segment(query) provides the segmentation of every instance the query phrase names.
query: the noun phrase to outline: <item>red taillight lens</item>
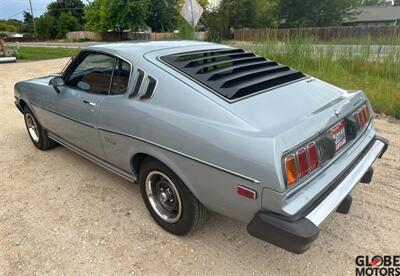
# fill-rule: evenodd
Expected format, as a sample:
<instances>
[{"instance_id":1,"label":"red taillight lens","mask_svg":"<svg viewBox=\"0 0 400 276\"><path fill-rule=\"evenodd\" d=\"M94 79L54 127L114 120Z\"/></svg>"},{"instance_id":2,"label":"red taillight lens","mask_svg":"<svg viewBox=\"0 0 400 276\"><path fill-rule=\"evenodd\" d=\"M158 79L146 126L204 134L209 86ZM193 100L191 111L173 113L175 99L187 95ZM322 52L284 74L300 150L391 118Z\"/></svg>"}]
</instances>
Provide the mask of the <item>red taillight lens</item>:
<instances>
[{"instance_id":1,"label":"red taillight lens","mask_svg":"<svg viewBox=\"0 0 400 276\"><path fill-rule=\"evenodd\" d=\"M290 186L294 185L297 181L297 173L295 157L294 155L289 155L291 156L286 157L285 162L287 178L287 185Z\"/></svg>"},{"instance_id":2,"label":"red taillight lens","mask_svg":"<svg viewBox=\"0 0 400 276\"><path fill-rule=\"evenodd\" d=\"M368 123L369 119L369 112L367 104L366 106L365 104L362 108L357 111L357 116L360 127L360 128L364 128L367 123Z\"/></svg>"},{"instance_id":3,"label":"red taillight lens","mask_svg":"<svg viewBox=\"0 0 400 276\"><path fill-rule=\"evenodd\" d=\"M308 174L309 170L308 162L307 158L306 151L305 149L302 149L297 152L298 162L299 160L300 178L306 177L305 176Z\"/></svg>"},{"instance_id":4,"label":"red taillight lens","mask_svg":"<svg viewBox=\"0 0 400 276\"><path fill-rule=\"evenodd\" d=\"M308 145L309 156L310 160L310 170L312 171L316 169L318 167L319 163L319 159L317 149L314 143L312 143Z\"/></svg>"}]
</instances>

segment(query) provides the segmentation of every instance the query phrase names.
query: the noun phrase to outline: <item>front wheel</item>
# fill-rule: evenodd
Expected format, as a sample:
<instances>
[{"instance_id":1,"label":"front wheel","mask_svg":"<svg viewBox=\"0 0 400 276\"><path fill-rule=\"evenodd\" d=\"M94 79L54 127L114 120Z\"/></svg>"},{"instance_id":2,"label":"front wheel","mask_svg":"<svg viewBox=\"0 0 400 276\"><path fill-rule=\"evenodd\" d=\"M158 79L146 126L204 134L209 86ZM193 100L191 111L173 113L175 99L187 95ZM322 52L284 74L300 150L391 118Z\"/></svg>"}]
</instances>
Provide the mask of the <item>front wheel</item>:
<instances>
[{"instance_id":1,"label":"front wheel","mask_svg":"<svg viewBox=\"0 0 400 276\"><path fill-rule=\"evenodd\" d=\"M45 129L41 126L31 110L26 106L24 109L24 116L26 128L31 139L35 147L42 150L46 150L54 147L58 144L57 143L49 138Z\"/></svg>"},{"instance_id":2,"label":"front wheel","mask_svg":"<svg viewBox=\"0 0 400 276\"><path fill-rule=\"evenodd\" d=\"M207 217L207 210L190 191L175 173L162 163L154 159L148 158L141 167L139 181L142 196L146 206L154 220L165 230L176 235L184 235L189 233L194 230L197 226L204 224Z\"/></svg>"}]
</instances>

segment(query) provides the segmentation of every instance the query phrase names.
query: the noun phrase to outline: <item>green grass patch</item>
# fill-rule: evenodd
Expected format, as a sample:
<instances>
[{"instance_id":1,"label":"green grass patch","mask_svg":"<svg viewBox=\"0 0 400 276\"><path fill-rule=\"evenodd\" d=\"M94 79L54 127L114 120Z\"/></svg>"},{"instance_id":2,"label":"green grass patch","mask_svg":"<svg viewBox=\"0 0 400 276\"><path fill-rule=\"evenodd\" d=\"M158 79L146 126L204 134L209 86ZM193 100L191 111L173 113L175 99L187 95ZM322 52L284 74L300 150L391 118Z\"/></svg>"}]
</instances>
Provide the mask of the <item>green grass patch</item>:
<instances>
[{"instance_id":1,"label":"green grass patch","mask_svg":"<svg viewBox=\"0 0 400 276\"><path fill-rule=\"evenodd\" d=\"M55 48L35 47L20 47L20 48L17 52L16 57L17 55L17 59L26 60L42 60L53 59L57 58L70 57L76 55L79 51L81 49L61 48ZM13 49L16 50L16 48Z\"/></svg>"},{"instance_id":2,"label":"green grass patch","mask_svg":"<svg viewBox=\"0 0 400 276\"><path fill-rule=\"evenodd\" d=\"M257 46L253 50L262 56L290 66L310 75L348 90L363 90L367 95L371 102L375 112L381 113L400 118L400 51L394 48L388 52L372 51L369 44L362 44L360 51L355 51L349 46L343 51L337 52L334 45L327 45L323 51L317 50L310 41L304 40L297 40L284 43L268 42L263 42L261 48L258 41Z\"/></svg>"}]
</instances>

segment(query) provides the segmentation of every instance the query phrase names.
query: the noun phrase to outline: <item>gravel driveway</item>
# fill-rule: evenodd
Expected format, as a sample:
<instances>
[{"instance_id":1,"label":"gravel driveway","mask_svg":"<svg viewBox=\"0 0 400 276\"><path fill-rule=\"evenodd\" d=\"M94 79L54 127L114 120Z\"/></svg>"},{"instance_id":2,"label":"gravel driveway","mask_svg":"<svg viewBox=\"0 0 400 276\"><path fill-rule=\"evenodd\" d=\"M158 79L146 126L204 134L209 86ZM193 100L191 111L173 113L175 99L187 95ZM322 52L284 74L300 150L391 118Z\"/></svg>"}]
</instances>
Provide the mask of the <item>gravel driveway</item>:
<instances>
[{"instance_id":1,"label":"gravel driveway","mask_svg":"<svg viewBox=\"0 0 400 276\"><path fill-rule=\"evenodd\" d=\"M390 147L384 158L376 162L374 181L369 185L360 185L353 193L353 207L348 215L335 214L323 225L319 238L308 252L302 255L292 254L249 236L246 231L246 225L213 213L207 224L192 235L185 237L175 237L161 230L152 220L143 204L138 187L96 165L61 146L46 152L39 151L32 145L24 126L23 117L13 104L13 84L18 81L60 71L67 59L0 65L0 275L67 274L89 274L100 275L123 274L220 274L317 275L325 274L340 275L355 275L354 259L357 255L400 254L400 122L390 119L377 119L374 124L380 135L390 140Z\"/></svg>"}]
</instances>

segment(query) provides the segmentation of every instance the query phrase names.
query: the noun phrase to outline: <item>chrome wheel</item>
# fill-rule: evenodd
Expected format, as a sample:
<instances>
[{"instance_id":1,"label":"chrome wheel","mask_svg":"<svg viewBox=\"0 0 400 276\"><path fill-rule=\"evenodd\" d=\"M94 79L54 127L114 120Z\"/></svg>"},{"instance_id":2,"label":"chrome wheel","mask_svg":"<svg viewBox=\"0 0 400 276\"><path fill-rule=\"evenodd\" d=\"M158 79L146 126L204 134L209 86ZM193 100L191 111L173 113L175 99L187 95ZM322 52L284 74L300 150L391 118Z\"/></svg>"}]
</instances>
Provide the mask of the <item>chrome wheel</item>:
<instances>
[{"instance_id":1,"label":"chrome wheel","mask_svg":"<svg viewBox=\"0 0 400 276\"><path fill-rule=\"evenodd\" d=\"M39 132L37 124L34 118L30 113L26 113L25 116L25 120L28 131L30 136L35 143L39 143Z\"/></svg>"},{"instance_id":2,"label":"chrome wheel","mask_svg":"<svg viewBox=\"0 0 400 276\"><path fill-rule=\"evenodd\" d=\"M147 197L148 197L150 204L159 217L166 222L171 223L176 223L181 218L182 212L182 204L180 196L178 191L174 183L168 176L163 173L159 171L152 171L147 175L145 185Z\"/></svg>"}]
</instances>

